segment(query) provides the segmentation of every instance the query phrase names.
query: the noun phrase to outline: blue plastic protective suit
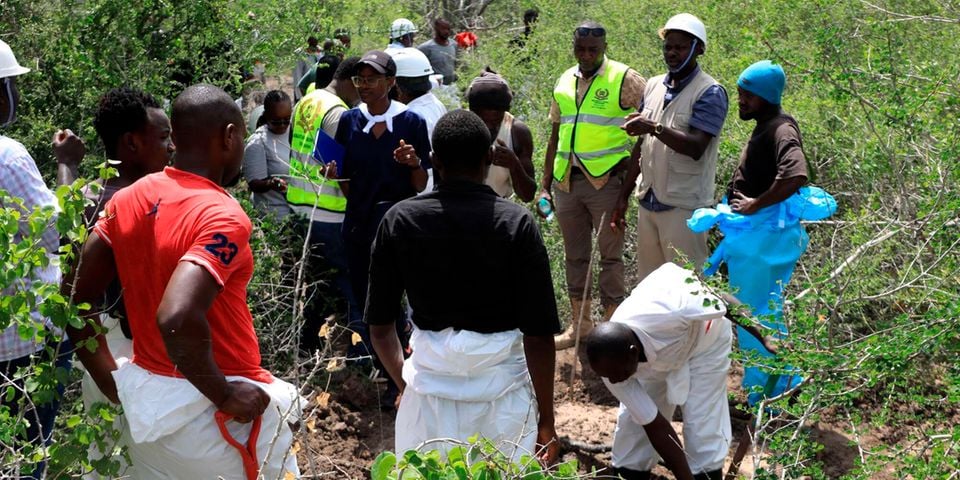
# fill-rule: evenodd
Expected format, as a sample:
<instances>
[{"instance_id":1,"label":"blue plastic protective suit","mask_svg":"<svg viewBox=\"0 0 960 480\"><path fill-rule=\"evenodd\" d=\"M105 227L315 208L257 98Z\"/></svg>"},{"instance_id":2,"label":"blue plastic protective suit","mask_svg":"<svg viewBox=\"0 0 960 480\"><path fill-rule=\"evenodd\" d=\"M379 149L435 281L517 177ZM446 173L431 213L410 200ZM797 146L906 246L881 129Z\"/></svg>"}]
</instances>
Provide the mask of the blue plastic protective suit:
<instances>
[{"instance_id":1,"label":"blue plastic protective suit","mask_svg":"<svg viewBox=\"0 0 960 480\"><path fill-rule=\"evenodd\" d=\"M836 212L837 204L833 197L820 188L807 186L800 189L797 193L780 203L766 207L751 215L744 215L732 211L725 198L716 208L703 208L696 210L687 222L689 228L698 233L708 230L716 224L725 236L709 259L704 273L709 276L716 272L722 262L727 264L729 281L736 297L751 308L753 313L767 327L779 330L781 339L787 336L787 329L782 320L782 289L789 281L797 261L805 250L809 239L800 220L823 220ZM779 395L801 381L801 376L788 374L772 378L763 371L763 358L772 356L756 339L742 328L738 327L739 348L744 352L757 352L756 366L746 366L742 386L749 392L759 386L762 392L753 391L748 398L751 406L762 398Z\"/></svg>"}]
</instances>

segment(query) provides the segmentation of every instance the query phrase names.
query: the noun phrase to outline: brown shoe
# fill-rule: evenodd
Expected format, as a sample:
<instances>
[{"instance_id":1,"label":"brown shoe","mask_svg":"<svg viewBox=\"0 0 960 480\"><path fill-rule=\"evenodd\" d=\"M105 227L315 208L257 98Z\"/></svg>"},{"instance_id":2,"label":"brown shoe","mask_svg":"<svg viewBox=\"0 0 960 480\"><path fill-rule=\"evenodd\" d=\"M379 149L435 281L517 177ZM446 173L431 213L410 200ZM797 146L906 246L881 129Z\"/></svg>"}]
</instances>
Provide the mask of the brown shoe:
<instances>
[{"instance_id":1,"label":"brown shoe","mask_svg":"<svg viewBox=\"0 0 960 480\"><path fill-rule=\"evenodd\" d=\"M609 321L619 305L618 304L614 305L606 305L604 308L604 312L602 320L603 322Z\"/></svg>"},{"instance_id":2,"label":"brown shoe","mask_svg":"<svg viewBox=\"0 0 960 480\"><path fill-rule=\"evenodd\" d=\"M579 322L579 337L581 340L589 334L593 327L591 302L589 299L585 302L578 300L571 300L572 320L565 330L555 338L555 350L561 350L573 347L575 345L577 337L577 326ZM582 313L582 320L578 322L578 319Z\"/></svg>"}]
</instances>

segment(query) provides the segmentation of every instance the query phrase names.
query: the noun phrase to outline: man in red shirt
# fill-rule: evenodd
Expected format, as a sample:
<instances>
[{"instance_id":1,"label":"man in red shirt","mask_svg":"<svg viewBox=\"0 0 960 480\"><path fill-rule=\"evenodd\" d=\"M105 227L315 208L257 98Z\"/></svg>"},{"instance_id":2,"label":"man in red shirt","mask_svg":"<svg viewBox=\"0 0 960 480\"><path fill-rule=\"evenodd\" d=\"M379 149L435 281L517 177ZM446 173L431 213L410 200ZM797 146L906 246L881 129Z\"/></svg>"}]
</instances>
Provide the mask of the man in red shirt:
<instances>
[{"instance_id":1,"label":"man in red shirt","mask_svg":"<svg viewBox=\"0 0 960 480\"><path fill-rule=\"evenodd\" d=\"M132 363L114 362L102 334L95 333L96 314L87 314L88 326L68 332L79 346L93 339L97 349L78 348L78 355L103 393L111 400L122 404L128 421L123 433L138 474L183 478L239 477L263 464L262 474L268 478L283 477L286 472L298 475L296 461L288 452L293 436L287 424L298 416L300 399L295 388L260 367L259 346L246 300L246 288L254 269L249 239L252 224L240 206L222 187L239 179L245 131L241 112L223 91L207 84L190 87L174 100L172 115L173 138L178 147L174 166L147 176L115 194L83 248L76 276L75 303L91 302L100 297L107 284L119 275L134 341ZM237 450L224 440L227 435L256 446L258 459Z\"/></svg>"}]
</instances>

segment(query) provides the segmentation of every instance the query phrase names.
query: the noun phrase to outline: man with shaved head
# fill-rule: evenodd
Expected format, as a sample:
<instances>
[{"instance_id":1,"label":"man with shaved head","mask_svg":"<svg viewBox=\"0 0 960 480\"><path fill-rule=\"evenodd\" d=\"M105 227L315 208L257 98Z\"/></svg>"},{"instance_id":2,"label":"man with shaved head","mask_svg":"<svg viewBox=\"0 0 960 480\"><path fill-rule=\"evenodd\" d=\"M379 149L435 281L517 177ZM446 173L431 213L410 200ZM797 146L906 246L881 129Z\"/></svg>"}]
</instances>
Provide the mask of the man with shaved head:
<instances>
[{"instance_id":1,"label":"man with shaved head","mask_svg":"<svg viewBox=\"0 0 960 480\"><path fill-rule=\"evenodd\" d=\"M585 349L591 367L621 403L612 450L614 473L624 480L646 480L652 477L650 471L661 457L676 479L719 480L731 437L731 428L726 393L726 380L730 362L732 327L721 300L709 293L693 272L671 263L666 263L646 277L617 309L610 320L597 326L585 339ZM683 415L683 444L670 423L677 405L681 407ZM761 335L758 330L752 329L751 334Z\"/></svg>"},{"instance_id":2,"label":"man with shaved head","mask_svg":"<svg viewBox=\"0 0 960 480\"><path fill-rule=\"evenodd\" d=\"M174 141L178 147L173 166L145 177L114 195L81 251L74 301L93 303L116 276L123 287L129 323L134 337L132 361L116 363L107 346L93 311L87 317L88 326L68 332L78 345L95 345L96 349L78 349L78 355L106 397L122 405L128 422L122 434L139 477L144 478L246 478L258 472L268 479L300 474L295 460L288 452L293 439L288 423L299 415L299 397L295 388L260 367L259 346L246 300L246 288L254 269L249 239L252 224L238 203L223 188L239 179L246 132L241 112L226 93L210 84L189 87L174 100L171 118Z\"/></svg>"}]
</instances>

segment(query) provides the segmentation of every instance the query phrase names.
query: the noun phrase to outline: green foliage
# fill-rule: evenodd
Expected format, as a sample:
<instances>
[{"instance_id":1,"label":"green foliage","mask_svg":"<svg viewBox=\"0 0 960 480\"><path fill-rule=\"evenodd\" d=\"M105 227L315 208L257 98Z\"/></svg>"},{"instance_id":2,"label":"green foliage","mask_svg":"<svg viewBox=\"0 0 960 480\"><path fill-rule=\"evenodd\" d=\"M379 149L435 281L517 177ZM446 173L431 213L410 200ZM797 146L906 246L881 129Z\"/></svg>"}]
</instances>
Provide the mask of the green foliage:
<instances>
[{"instance_id":1,"label":"green foliage","mask_svg":"<svg viewBox=\"0 0 960 480\"><path fill-rule=\"evenodd\" d=\"M737 120L735 82L742 68L765 57L782 63L789 78L783 106L800 124L813 181L836 196L841 209L831 221L807 225L812 240L787 291L786 319L792 331L771 371L797 366L809 381L792 399L778 399L769 406L780 414L758 437L766 456L757 478L836 477L824 465L825 448L809 434L815 422L831 422L855 443L854 465L838 475L850 479L880 477L947 478L960 469L956 459L960 405L960 291L960 190L960 68L952 53L960 49L960 11L955 3L906 0L851 2L780 0L717 2L604 0L575 2L495 0L479 16L465 17L478 2L468 0L453 20L458 29L468 25L480 36L479 47L461 54L460 89L487 64L505 76L514 90L513 113L530 126L540 166L550 126L547 117L554 80L573 63L570 32L579 20L596 19L608 28L609 57L628 64L647 78L664 73L657 30L671 14L687 10L706 21L710 42L700 65L727 88L732 106L720 139L719 186L727 183L754 124ZM0 29L22 63L35 70L20 78L21 118L7 134L24 142L48 178L53 174L49 138L57 128L68 127L84 136L92 157L103 157L90 124L97 98L108 88L124 84L139 87L169 100L183 87L173 77L188 74L240 94L240 70L262 59L271 74L288 74L307 34L325 37L340 27L353 33L352 54L383 46L390 19L407 15L422 28L418 41L429 36L429 18L453 3L434 1L226 2L145 1L135 6L120 0L63 1L7 0L0 3ZM290 288L284 256L291 249L277 225L254 218L257 265L250 296L268 367L286 372L300 367L291 346L303 297ZM0 216L1 287L48 261L28 240L18 241L12 236L22 220L33 238L51 221L51 212L28 212L6 207ZM77 322L80 308L67 305L55 286L36 285L0 299L0 327L15 324L26 338L46 334L27 312L39 305L60 325ZM93 468L81 455L93 434L82 433L76 400L66 408L51 456L68 476ZM558 303L566 311L562 239L556 222L541 224L552 264ZM397 458L384 453L374 476L402 470L421 475L418 465L452 466L428 454ZM74 222L82 204L62 200L56 227L62 235L77 243L87 234ZM512 42L520 35L522 9L537 6L540 19L522 50ZM39 365L29 371L34 392L49 391L56 370ZM24 424L0 408L0 440L6 444ZM39 452L4 450L3 465L34 458ZM860 434L894 424L896 431L878 440ZM102 158L86 161L80 172L95 178ZM634 250L630 233L625 255L631 285ZM58 190L58 197L77 200L76 188Z\"/></svg>"},{"instance_id":2,"label":"green foliage","mask_svg":"<svg viewBox=\"0 0 960 480\"><path fill-rule=\"evenodd\" d=\"M824 477L823 446L811 438L809 425L819 419L840 425L864 452L845 474L850 478L871 478L880 471L924 472L914 477L947 477L958 468L941 453L954 448L960 378L955 360L960 354L960 323L955 300L960 292L959 190L960 130L960 67L943 53L960 47L957 5L914 1L860 2L802 2L786 0L755 2L636 2L613 0L601 2L534 2L540 10L540 19L522 51L511 43L520 31L502 27L520 24L520 7L508 18L484 18L498 29L480 33L480 47L464 55L459 75L467 81L488 64L509 80L515 93L512 111L533 129L536 149L535 162L541 166L549 129L547 115L554 80L574 63L571 32L585 18L600 21L608 31L608 56L631 66L647 78L665 73L657 30L671 15L685 11L698 15L707 25L709 44L699 64L727 88L731 106L721 138L717 183L722 187L729 179L754 124L737 119L735 86L740 70L765 57L783 64L789 78L783 108L799 121L813 182L835 195L841 206L836 218L807 225L812 240L787 291L786 319L792 332L776 362L766 361L771 372L785 372L788 365L799 367L809 381L791 403L784 397L772 405L780 414L758 438L769 456L759 478ZM561 236L555 224L542 224L553 265L559 305L565 305ZM888 422L903 426L904 433L885 443L859 438L857 432L875 429ZM629 286L632 250L630 234L626 251ZM736 355L740 363L756 362L748 356Z\"/></svg>"},{"instance_id":3,"label":"green foliage","mask_svg":"<svg viewBox=\"0 0 960 480\"><path fill-rule=\"evenodd\" d=\"M593 476L582 476L577 473L577 461L568 461L545 469L535 458L525 454L515 463L501 453L490 440L472 437L468 443L453 442L441 450L436 449L423 452L412 450L407 451L399 458L392 452L387 451L380 454L374 461L371 467L371 480L554 480L584 478L593 478Z\"/></svg>"},{"instance_id":4,"label":"green foliage","mask_svg":"<svg viewBox=\"0 0 960 480\"><path fill-rule=\"evenodd\" d=\"M82 194L83 182L79 181L71 185L63 185L56 190L57 208L47 207L27 209L21 201L0 190L0 261L4 273L0 278L0 289L5 293L0 299L0 330L14 326L22 339L44 344L49 358L55 358L59 350L68 346L58 342L59 334L49 329L32 312L38 312L60 331L68 326L83 326L79 313L90 309L88 304L72 305L60 291L60 284L37 281L39 270L52 266L66 271L76 255L74 246L86 239L87 231L82 214L87 201ZM102 451L105 445L114 443L120 434L110 427L118 408L101 405L84 414L81 403L65 401L59 416L55 442L49 448L38 448L22 440L31 421L28 405L48 403L60 396L57 386L75 384L78 377L38 355L35 360L3 383L4 404L0 409L0 442L6 447L0 455L0 473L9 474L19 467L25 472L37 461L48 460L48 474L54 477L65 471L98 471L105 474L116 473L119 464L115 457L89 461L87 448L96 444ZM51 235L70 241L60 247L58 256L50 257L41 243ZM16 414L11 409L15 392L21 389L24 396L18 400ZM107 175L116 171L105 169Z\"/></svg>"}]
</instances>

